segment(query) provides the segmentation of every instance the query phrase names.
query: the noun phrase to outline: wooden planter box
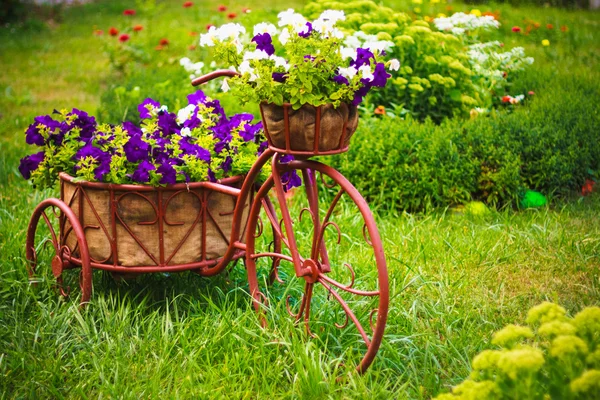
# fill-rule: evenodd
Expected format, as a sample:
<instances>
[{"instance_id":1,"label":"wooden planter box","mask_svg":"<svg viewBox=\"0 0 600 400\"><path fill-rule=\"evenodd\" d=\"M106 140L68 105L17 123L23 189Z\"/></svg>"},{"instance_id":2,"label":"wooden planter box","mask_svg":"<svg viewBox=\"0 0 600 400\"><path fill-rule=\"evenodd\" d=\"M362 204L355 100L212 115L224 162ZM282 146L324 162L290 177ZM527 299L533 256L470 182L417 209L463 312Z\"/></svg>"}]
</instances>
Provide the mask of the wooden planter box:
<instances>
[{"instance_id":1,"label":"wooden planter box","mask_svg":"<svg viewBox=\"0 0 600 400\"><path fill-rule=\"evenodd\" d=\"M128 267L133 272L150 272L162 268L169 270L179 270L192 269L215 264L226 252L229 246L233 222L233 212L238 198L226 189L240 187L244 177L240 176L224 179L218 183L200 182L156 188L142 185L120 185L90 182L78 182L63 172L60 176L61 188L61 198L75 213L85 233L92 264L95 268ZM79 258L76 238L67 219L61 219L60 231L62 242L66 244L74 258ZM248 216L248 204L246 204L242 224L242 239Z\"/></svg>"}]
</instances>

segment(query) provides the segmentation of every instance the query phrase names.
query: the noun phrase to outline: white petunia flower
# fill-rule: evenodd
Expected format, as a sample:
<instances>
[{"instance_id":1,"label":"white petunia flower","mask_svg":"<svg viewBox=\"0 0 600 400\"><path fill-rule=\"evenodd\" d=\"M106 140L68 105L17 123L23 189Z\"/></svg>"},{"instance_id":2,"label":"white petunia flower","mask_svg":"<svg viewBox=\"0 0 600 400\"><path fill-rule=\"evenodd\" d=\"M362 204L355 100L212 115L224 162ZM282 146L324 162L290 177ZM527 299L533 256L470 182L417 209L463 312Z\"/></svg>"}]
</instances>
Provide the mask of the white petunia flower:
<instances>
[{"instance_id":1,"label":"white petunia flower","mask_svg":"<svg viewBox=\"0 0 600 400\"><path fill-rule=\"evenodd\" d=\"M344 12L345 11L337 10L325 10L319 17L318 19L332 21L333 24L335 24L339 21L344 21L346 18Z\"/></svg>"},{"instance_id":2,"label":"white petunia flower","mask_svg":"<svg viewBox=\"0 0 600 400\"><path fill-rule=\"evenodd\" d=\"M271 23L267 23L263 22L256 25L255 25L253 30L254 36L261 34L267 33L271 36L274 36L277 32L277 27Z\"/></svg>"},{"instance_id":3,"label":"white petunia flower","mask_svg":"<svg viewBox=\"0 0 600 400\"><path fill-rule=\"evenodd\" d=\"M255 60L260 60L267 59L270 57L269 56L265 51L261 50L256 50L252 51L248 51L244 54L243 59L244 61Z\"/></svg>"},{"instance_id":4,"label":"white petunia flower","mask_svg":"<svg viewBox=\"0 0 600 400\"><path fill-rule=\"evenodd\" d=\"M400 67L400 63L397 59L393 59L389 61L391 62L390 63L389 68L392 71L398 71Z\"/></svg>"},{"instance_id":5,"label":"white petunia flower","mask_svg":"<svg viewBox=\"0 0 600 400\"><path fill-rule=\"evenodd\" d=\"M226 41L224 40L239 38L240 35L246 33L246 29L240 24L236 23L229 23L224 25L217 29L216 34L217 38L221 41Z\"/></svg>"},{"instance_id":6,"label":"white petunia flower","mask_svg":"<svg viewBox=\"0 0 600 400\"><path fill-rule=\"evenodd\" d=\"M269 58L274 61L275 61L275 67L282 67L287 71L289 71L290 66L286 60L282 57L271 55Z\"/></svg>"},{"instance_id":7,"label":"white petunia flower","mask_svg":"<svg viewBox=\"0 0 600 400\"><path fill-rule=\"evenodd\" d=\"M230 87L228 84L227 79L224 79L221 88L222 91L225 92L229 91Z\"/></svg>"},{"instance_id":8,"label":"white petunia flower","mask_svg":"<svg viewBox=\"0 0 600 400\"><path fill-rule=\"evenodd\" d=\"M342 68L343 67L338 67L338 73L342 76L346 77L349 81L350 80L355 77L358 71L356 68L352 67Z\"/></svg>"},{"instance_id":9,"label":"white petunia flower","mask_svg":"<svg viewBox=\"0 0 600 400\"><path fill-rule=\"evenodd\" d=\"M180 134L181 136L185 137L189 137L191 136L191 132L190 128L186 127L185 127L181 129Z\"/></svg>"},{"instance_id":10,"label":"white petunia flower","mask_svg":"<svg viewBox=\"0 0 600 400\"><path fill-rule=\"evenodd\" d=\"M204 34L200 35L200 46L203 47L210 47L214 46L216 41L217 41L217 31L216 27L212 26L211 26L206 34Z\"/></svg>"},{"instance_id":11,"label":"white petunia flower","mask_svg":"<svg viewBox=\"0 0 600 400\"><path fill-rule=\"evenodd\" d=\"M340 55L341 55L343 59L351 58L354 60L356 59L357 53L356 49L351 48L347 47L341 47L340 50Z\"/></svg>"},{"instance_id":12,"label":"white petunia flower","mask_svg":"<svg viewBox=\"0 0 600 400\"><path fill-rule=\"evenodd\" d=\"M279 40L281 44L285 46L288 41L290 37L290 33L288 29L286 28L284 28L279 36Z\"/></svg>"},{"instance_id":13,"label":"white petunia flower","mask_svg":"<svg viewBox=\"0 0 600 400\"><path fill-rule=\"evenodd\" d=\"M374 77L372 70L370 65L364 65L360 67L359 70L363 79L367 79L369 81L373 81Z\"/></svg>"},{"instance_id":14,"label":"white petunia flower","mask_svg":"<svg viewBox=\"0 0 600 400\"><path fill-rule=\"evenodd\" d=\"M181 109L177 112L177 121L179 124L183 124L183 123L191 118L196 110L196 105L192 104L189 105Z\"/></svg>"},{"instance_id":15,"label":"white petunia flower","mask_svg":"<svg viewBox=\"0 0 600 400\"><path fill-rule=\"evenodd\" d=\"M184 57L180 59L180 65L183 66L187 65L191 63L191 61L188 57Z\"/></svg>"},{"instance_id":16,"label":"white petunia flower","mask_svg":"<svg viewBox=\"0 0 600 400\"><path fill-rule=\"evenodd\" d=\"M465 33L465 29L464 28L454 27L451 30L452 34L457 35L455 36L463 35Z\"/></svg>"},{"instance_id":17,"label":"white petunia flower","mask_svg":"<svg viewBox=\"0 0 600 400\"><path fill-rule=\"evenodd\" d=\"M344 44L348 47L355 49L356 49L362 46L362 44L361 40L357 37L353 35L354 36L349 36L344 40Z\"/></svg>"},{"instance_id":18,"label":"white petunia flower","mask_svg":"<svg viewBox=\"0 0 600 400\"><path fill-rule=\"evenodd\" d=\"M279 27L289 26L293 27L295 33L297 33L305 27L307 21L305 17L298 13L296 13L293 9L289 9L286 11L280 12L278 15L279 20L278 25Z\"/></svg>"},{"instance_id":19,"label":"white petunia flower","mask_svg":"<svg viewBox=\"0 0 600 400\"><path fill-rule=\"evenodd\" d=\"M372 51L372 52L377 51L380 53L383 51L390 51L390 49L395 45L393 42L389 41L369 41L371 42L367 42L366 41L362 48L366 48Z\"/></svg>"}]
</instances>

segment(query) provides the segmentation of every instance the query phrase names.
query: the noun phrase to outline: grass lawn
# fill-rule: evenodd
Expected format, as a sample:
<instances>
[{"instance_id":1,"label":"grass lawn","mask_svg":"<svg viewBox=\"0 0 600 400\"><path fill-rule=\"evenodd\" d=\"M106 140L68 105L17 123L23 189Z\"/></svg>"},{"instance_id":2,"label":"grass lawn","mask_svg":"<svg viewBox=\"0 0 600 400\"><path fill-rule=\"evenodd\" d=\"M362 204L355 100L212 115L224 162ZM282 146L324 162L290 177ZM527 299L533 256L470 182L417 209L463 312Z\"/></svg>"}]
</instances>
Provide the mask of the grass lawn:
<instances>
[{"instance_id":1,"label":"grass lawn","mask_svg":"<svg viewBox=\"0 0 600 400\"><path fill-rule=\"evenodd\" d=\"M276 291L271 295L272 308L267 313L269 327L264 330L251 306L241 263L228 274L206 279L191 273L147 276L122 284L99 272L95 272L92 303L82 312L74 299L61 300L53 290L48 273L43 273L37 288L30 285L25 267L24 245L28 220L35 205L45 198L58 195L54 190L36 191L17 173L18 160L27 153L23 131L33 117L60 108L97 109L102 91L120 77L111 71L93 30L123 23L122 9L136 7L135 2L103 2L67 9L61 22L42 26L2 27L0 31L0 194L0 398L321 398L429 398L467 377L471 358L490 346L491 333L510 323L523 323L528 309L544 300L556 301L573 314L585 306L600 304L600 195L556 201L548 208L518 212L506 210L479 217L449 211L418 215L378 212L377 218L388 261L391 301L386 335L376 360L364 377L352 371L360 346L354 332L332 328L336 320L327 309L323 292L317 297L315 310L321 330L318 339L309 339L302 329L294 325ZM600 54L597 45L600 16L596 13L531 8L513 9L501 6L507 24L533 17L571 28L567 39L548 49L528 39L506 38L511 45L523 44L542 66L539 78L529 72L520 87L535 85L541 96L550 79L569 73L592 76ZM214 19L213 2L197 1L189 13L178 1L169 1L160 18L147 23L156 38L168 31L171 38L186 38L191 26L199 30ZM174 40L164 55L165 66L174 63L172 58L187 51L188 42ZM247 7L262 13L262 1L227 1L232 11ZM350 260L362 258L363 247L349 243L340 248ZM269 8L301 7L302 2L271 2ZM352 226L355 214L347 210L338 217L348 226ZM359 270L359 279L373 280L365 271Z\"/></svg>"}]
</instances>

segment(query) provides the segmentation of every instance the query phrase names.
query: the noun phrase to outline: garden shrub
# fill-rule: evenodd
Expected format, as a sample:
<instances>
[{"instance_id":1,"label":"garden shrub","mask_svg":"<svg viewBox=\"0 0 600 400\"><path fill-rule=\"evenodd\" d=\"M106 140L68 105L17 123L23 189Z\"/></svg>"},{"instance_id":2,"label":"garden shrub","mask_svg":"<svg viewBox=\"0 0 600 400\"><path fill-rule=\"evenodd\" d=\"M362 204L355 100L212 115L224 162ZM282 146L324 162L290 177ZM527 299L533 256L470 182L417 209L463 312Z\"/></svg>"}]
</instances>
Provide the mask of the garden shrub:
<instances>
[{"instance_id":1,"label":"garden shrub","mask_svg":"<svg viewBox=\"0 0 600 400\"><path fill-rule=\"evenodd\" d=\"M498 346L499 350L485 350L474 358L472 364L473 370L468 379L452 389L452 393L439 395L436 400L472 399L600 399L600 307L590 307L583 310L572 318L567 317L565 309L553 303L545 302L528 311L527 326L508 325L493 335L492 344Z\"/></svg>"},{"instance_id":2,"label":"garden shrub","mask_svg":"<svg viewBox=\"0 0 600 400\"><path fill-rule=\"evenodd\" d=\"M551 78L560 83L548 84L543 94L536 95L527 106L517 109L512 113L498 111L466 121L456 119L443 121L439 126L427 120L422 124L411 119L404 121L394 118L362 118L348 153L335 157L332 161L358 188L364 196L388 207L402 210L419 211L434 207L444 207L472 200L479 200L496 207L515 203L519 196L527 189L534 189L543 193L563 196L579 190L587 178L597 178L600 170L600 117L596 105L600 100L600 90L593 82L593 76L577 75L559 75Z\"/></svg>"}]
</instances>

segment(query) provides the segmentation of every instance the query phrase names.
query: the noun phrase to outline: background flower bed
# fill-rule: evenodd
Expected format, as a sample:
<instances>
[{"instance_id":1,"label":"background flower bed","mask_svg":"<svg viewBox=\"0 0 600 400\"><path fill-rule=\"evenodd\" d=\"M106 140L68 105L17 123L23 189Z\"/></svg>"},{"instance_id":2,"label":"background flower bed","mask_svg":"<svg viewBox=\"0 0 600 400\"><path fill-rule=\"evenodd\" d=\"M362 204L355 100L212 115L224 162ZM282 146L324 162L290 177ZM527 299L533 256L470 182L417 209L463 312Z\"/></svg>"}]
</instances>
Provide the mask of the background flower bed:
<instances>
[{"instance_id":1,"label":"background flower bed","mask_svg":"<svg viewBox=\"0 0 600 400\"><path fill-rule=\"evenodd\" d=\"M138 3L106 1L66 10L60 25L36 21L0 28L0 60L5 68L0 76L0 270L0 397L135 397L259 397L405 398L428 399L463 381L470 374L470 360L482 350L491 348L492 333L511 323L525 324L527 309L545 300L556 301L573 315L586 306L599 305L600 200L597 194L566 203L557 198L551 207L523 212L492 212L484 216L438 211L418 215L379 210L378 220L386 251L391 280L392 310L382 351L366 377L359 377L348 370L337 370L330 354L338 344L314 342L305 338L290 321L284 309L274 309L271 330L261 330L245 293L243 270L236 266L233 275L204 279L192 274L147 277L122 285L96 275L93 307L81 313L74 302L59 300L47 279L35 289L28 284L23 251L27 221L38 201L58 194L50 190L34 192L17 171L18 159L28 152L22 134L32 118L56 107L92 110L100 105L99 95L113 86L139 86L142 100L158 92L157 100L174 106L193 90L175 56L185 54L193 40L183 22L198 28L228 18L217 11L213 2L195 1L191 11L182 7L183 2L171 1L151 29L157 41L169 31L170 49L157 51L157 65L136 70L136 82L111 73L107 58L102 55L94 29L107 29L123 20L122 10L136 8ZM515 83L514 90L535 90L535 94L517 115L526 119L529 108L541 110L559 100L560 107L548 108L551 121L538 129L552 130L571 100L594 105L597 79L597 14L559 9L478 5L481 11L499 11L503 19L502 32L509 46L523 45L536 60L535 67ZM225 4L238 14L244 6L255 9L248 17L281 9L273 2L260 12L264 2L231 1ZM592 132L594 114L575 113L575 107L563 127L575 120L579 130ZM408 10L430 7L426 0L421 4L396 1L385 4ZM230 98L219 96L228 112L249 111ZM543 24L541 29L525 36L527 19ZM568 33L544 28L547 23L569 26ZM454 10L468 11L476 6L453 3ZM516 118L500 113L494 123L501 126L504 118ZM370 204L377 209L385 205L374 198ZM523 33L513 34L511 27L521 25ZM300 10L302 3L285 3ZM548 39L551 46L542 47L541 40ZM416 124L399 122L405 129ZM351 346L354 342L342 342L338 346ZM485 120L464 124L485 124ZM448 4L435 4L443 10Z\"/></svg>"}]
</instances>

